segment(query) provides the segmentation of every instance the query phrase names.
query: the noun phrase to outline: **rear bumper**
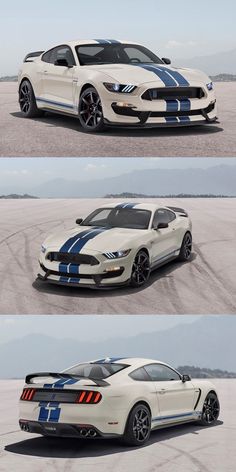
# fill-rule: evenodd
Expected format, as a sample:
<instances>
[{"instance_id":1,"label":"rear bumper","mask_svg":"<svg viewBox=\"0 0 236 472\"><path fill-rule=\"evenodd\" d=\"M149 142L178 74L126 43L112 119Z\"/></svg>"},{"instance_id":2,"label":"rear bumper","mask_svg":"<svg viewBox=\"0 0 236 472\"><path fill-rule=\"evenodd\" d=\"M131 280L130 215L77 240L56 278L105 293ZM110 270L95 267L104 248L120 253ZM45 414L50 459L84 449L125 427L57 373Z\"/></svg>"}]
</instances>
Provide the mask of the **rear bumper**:
<instances>
[{"instance_id":1,"label":"rear bumper","mask_svg":"<svg viewBox=\"0 0 236 472\"><path fill-rule=\"evenodd\" d=\"M91 424L79 424L57 423L46 423L35 421L31 421L20 419L19 424L22 431L27 432L33 434L39 434L44 436L57 437L64 437L84 439L114 438L121 437L121 434L113 433L105 433L101 432L98 428Z\"/></svg>"}]
</instances>

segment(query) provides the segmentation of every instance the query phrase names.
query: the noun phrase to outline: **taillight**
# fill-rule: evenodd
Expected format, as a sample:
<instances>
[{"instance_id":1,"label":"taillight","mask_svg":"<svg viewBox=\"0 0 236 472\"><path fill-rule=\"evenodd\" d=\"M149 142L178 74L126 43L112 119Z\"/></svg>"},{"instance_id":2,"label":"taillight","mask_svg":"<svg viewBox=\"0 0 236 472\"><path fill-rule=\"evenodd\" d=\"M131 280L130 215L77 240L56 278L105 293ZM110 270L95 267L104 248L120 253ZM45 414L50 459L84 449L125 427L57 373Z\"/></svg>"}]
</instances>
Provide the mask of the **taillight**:
<instances>
[{"instance_id":1,"label":"taillight","mask_svg":"<svg viewBox=\"0 0 236 472\"><path fill-rule=\"evenodd\" d=\"M33 398L35 393L35 389L25 388L22 393L20 400L27 401L32 401Z\"/></svg>"},{"instance_id":2,"label":"taillight","mask_svg":"<svg viewBox=\"0 0 236 472\"><path fill-rule=\"evenodd\" d=\"M81 391L78 395L75 402L81 404L96 404L100 402L102 398L102 395L98 392L93 391L89 391L85 390L87 391Z\"/></svg>"}]
</instances>

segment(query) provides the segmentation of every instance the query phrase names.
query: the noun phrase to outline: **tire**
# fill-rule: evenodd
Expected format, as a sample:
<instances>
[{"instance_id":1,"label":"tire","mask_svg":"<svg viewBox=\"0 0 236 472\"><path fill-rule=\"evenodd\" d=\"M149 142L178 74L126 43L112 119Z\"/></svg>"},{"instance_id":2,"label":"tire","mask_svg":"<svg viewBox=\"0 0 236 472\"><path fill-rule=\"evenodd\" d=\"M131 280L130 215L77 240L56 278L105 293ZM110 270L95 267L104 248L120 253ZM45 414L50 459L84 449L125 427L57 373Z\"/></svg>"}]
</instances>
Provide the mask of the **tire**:
<instances>
[{"instance_id":1,"label":"tire","mask_svg":"<svg viewBox=\"0 0 236 472\"><path fill-rule=\"evenodd\" d=\"M191 256L192 248L192 236L190 232L187 232L184 237L182 243L180 251L178 258L179 261L185 262L189 260Z\"/></svg>"},{"instance_id":2,"label":"tire","mask_svg":"<svg viewBox=\"0 0 236 472\"><path fill-rule=\"evenodd\" d=\"M105 129L103 113L101 101L100 97L97 91L93 86L89 88L85 89L82 93L80 97L79 104L79 120L81 125L86 132L100 132Z\"/></svg>"},{"instance_id":3,"label":"tire","mask_svg":"<svg viewBox=\"0 0 236 472\"><path fill-rule=\"evenodd\" d=\"M141 250L136 254L132 268L131 278L130 281L130 285L135 288L136 287L137 288L142 286L146 284L150 276L150 260L148 255L145 251Z\"/></svg>"},{"instance_id":4,"label":"tire","mask_svg":"<svg viewBox=\"0 0 236 472\"><path fill-rule=\"evenodd\" d=\"M22 113L24 117L29 118L39 117L44 115L43 111L38 109L32 85L31 84L28 80L24 80L21 84L20 86L19 93L19 101L21 112Z\"/></svg>"},{"instance_id":5,"label":"tire","mask_svg":"<svg viewBox=\"0 0 236 472\"><path fill-rule=\"evenodd\" d=\"M146 405L140 403L135 406L131 411L128 418L126 425L125 432L122 441L126 446L141 446L145 444L149 439L151 431L151 415L150 411Z\"/></svg>"},{"instance_id":6,"label":"tire","mask_svg":"<svg viewBox=\"0 0 236 472\"><path fill-rule=\"evenodd\" d=\"M217 396L214 392L210 392L207 396L204 402L200 424L204 426L210 426L215 424L219 416L220 412L220 406L219 401Z\"/></svg>"}]
</instances>

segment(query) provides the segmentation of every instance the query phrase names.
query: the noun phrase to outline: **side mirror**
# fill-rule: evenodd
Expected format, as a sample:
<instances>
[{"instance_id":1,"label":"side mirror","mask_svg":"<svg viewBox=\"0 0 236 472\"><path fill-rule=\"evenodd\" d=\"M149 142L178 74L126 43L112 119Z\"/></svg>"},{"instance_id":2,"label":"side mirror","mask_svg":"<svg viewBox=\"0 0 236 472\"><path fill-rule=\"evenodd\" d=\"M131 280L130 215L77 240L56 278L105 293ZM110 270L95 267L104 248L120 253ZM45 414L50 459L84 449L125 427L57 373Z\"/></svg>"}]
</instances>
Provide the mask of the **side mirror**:
<instances>
[{"instance_id":1,"label":"side mirror","mask_svg":"<svg viewBox=\"0 0 236 472\"><path fill-rule=\"evenodd\" d=\"M76 218L76 224L80 225L83 221L83 219L82 218L78 218L77 220Z\"/></svg>"},{"instance_id":2,"label":"side mirror","mask_svg":"<svg viewBox=\"0 0 236 472\"><path fill-rule=\"evenodd\" d=\"M162 60L166 65L170 65L171 64L171 60L168 58L162 58Z\"/></svg>"},{"instance_id":3,"label":"side mirror","mask_svg":"<svg viewBox=\"0 0 236 472\"><path fill-rule=\"evenodd\" d=\"M187 374L183 374L182 377L182 381L183 383L191 381L191 377Z\"/></svg>"},{"instance_id":4,"label":"side mirror","mask_svg":"<svg viewBox=\"0 0 236 472\"><path fill-rule=\"evenodd\" d=\"M55 66L59 66L64 67L71 68L74 66L70 64L69 64L67 60L68 59L62 58L61 59L57 59L54 63Z\"/></svg>"},{"instance_id":5,"label":"side mirror","mask_svg":"<svg viewBox=\"0 0 236 472\"><path fill-rule=\"evenodd\" d=\"M159 222L155 228L154 228L155 230L164 229L169 227L169 224L168 223L160 222L160 224Z\"/></svg>"}]
</instances>

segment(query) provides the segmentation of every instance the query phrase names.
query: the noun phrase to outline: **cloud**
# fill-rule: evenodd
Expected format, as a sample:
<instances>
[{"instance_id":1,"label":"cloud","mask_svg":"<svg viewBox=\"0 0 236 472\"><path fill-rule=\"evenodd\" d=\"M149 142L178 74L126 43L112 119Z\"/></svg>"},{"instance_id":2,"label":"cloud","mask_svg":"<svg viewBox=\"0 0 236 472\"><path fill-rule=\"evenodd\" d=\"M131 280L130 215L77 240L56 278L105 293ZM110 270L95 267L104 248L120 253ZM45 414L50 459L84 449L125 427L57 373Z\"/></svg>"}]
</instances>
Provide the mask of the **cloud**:
<instances>
[{"instance_id":1,"label":"cloud","mask_svg":"<svg viewBox=\"0 0 236 472\"><path fill-rule=\"evenodd\" d=\"M183 42L182 42L175 40L170 40L166 43L165 47L168 49L182 48L187 47L194 47L198 44L196 42L191 40Z\"/></svg>"}]
</instances>

